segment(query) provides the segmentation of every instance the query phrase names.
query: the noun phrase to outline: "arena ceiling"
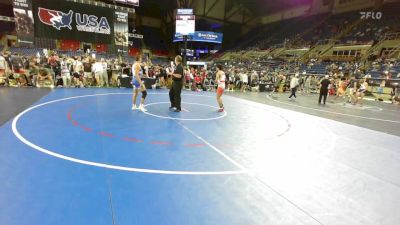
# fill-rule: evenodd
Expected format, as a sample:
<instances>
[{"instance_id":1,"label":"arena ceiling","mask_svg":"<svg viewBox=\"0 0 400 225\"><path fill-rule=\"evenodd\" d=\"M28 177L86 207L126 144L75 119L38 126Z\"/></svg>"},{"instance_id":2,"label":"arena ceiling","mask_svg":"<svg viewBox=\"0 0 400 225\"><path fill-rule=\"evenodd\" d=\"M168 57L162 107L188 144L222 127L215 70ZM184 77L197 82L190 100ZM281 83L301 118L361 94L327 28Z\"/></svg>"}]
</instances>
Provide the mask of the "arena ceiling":
<instances>
[{"instance_id":1,"label":"arena ceiling","mask_svg":"<svg viewBox=\"0 0 400 225\"><path fill-rule=\"evenodd\" d=\"M259 16L263 16L280 11L302 5L309 4L313 2L313 0L231 0L235 2L235 4L239 4L248 9Z\"/></svg>"},{"instance_id":2,"label":"arena ceiling","mask_svg":"<svg viewBox=\"0 0 400 225\"><path fill-rule=\"evenodd\" d=\"M226 6L226 10L239 6L254 15L259 16L263 16L279 11L301 5L309 4L314 0L140 0L140 7L136 9L139 13L143 15L154 16L160 15L160 12L171 10L173 10L179 7L192 7L200 2L202 3L205 2L208 7L214 6L223 1ZM8 5L12 5L12 0L0 0L0 3ZM102 2L112 3L112 0L98 0Z\"/></svg>"},{"instance_id":3,"label":"arena ceiling","mask_svg":"<svg viewBox=\"0 0 400 225\"><path fill-rule=\"evenodd\" d=\"M154 17L162 17L166 13L174 10L178 8L194 8L197 15L206 18L216 19L225 22L244 23L250 19L257 17L263 16L294 7L312 3L314 0L140 0L140 7L135 9L138 14ZM238 17L242 17L242 20L232 20L233 17ZM104 2L112 2L112 0L97 0Z\"/></svg>"},{"instance_id":4,"label":"arena ceiling","mask_svg":"<svg viewBox=\"0 0 400 225\"><path fill-rule=\"evenodd\" d=\"M211 0L168 0L140 0L140 6L149 9L153 9L159 7L165 9L176 9L179 5L189 7L196 5L198 2L202 2L206 1L206 5L208 3L209 6L216 4L221 1L225 1L228 8L230 7L239 6L239 5L248 10L260 16L262 16L279 11L301 5L313 3L313 0Z\"/></svg>"},{"instance_id":5,"label":"arena ceiling","mask_svg":"<svg viewBox=\"0 0 400 225\"><path fill-rule=\"evenodd\" d=\"M314 0L140 0L140 7L136 8L136 12L141 15L151 16L152 17L163 18L167 12L173 11L177 8L194 8L197 15L203 18L208 18L220 21L226 23L234 23L243 24L257 17L263 16L294 7L312 3ZM12 0L0 0L0 3L8 5L12 5ZM114 0L96 0L98 1L112 4Z\"/></svg>"}]
</instances>

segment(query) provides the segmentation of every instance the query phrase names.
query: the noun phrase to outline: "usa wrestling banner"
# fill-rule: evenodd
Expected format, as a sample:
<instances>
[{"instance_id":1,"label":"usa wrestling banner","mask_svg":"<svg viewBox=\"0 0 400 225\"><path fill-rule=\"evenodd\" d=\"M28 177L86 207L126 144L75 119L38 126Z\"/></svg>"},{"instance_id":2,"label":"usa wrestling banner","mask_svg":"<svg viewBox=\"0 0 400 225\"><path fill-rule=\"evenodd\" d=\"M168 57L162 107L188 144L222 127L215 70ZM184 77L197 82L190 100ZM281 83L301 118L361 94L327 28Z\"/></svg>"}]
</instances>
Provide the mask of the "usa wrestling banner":
<instances>
[{"instance_id":1,"label":"usa wrestling banner","mask_svg":"<svg viewBox=\"0 0 400 225\"><path fill-rule=\"evenodd\" d=\"M34 0L33 4L35 24L35 33L36 37L43 37L57 39L68 39L94 43L111 44L114 36L114 10L106 7L96 6L80 3L65 1Z\"/></svg>"},{"instance_id":2,"label":"usa wrestling banner","mask_svg":"<svg viewBox=\"0 0 400 225\"><path fill-rule=\"evenodd\" d=\"M32 45L34 41L34 21L32 9L32 4L31 0L13 0L13 10L15 21L15 30L17 34L18 42L23 45Z\"/></svg>"}]
</instances>

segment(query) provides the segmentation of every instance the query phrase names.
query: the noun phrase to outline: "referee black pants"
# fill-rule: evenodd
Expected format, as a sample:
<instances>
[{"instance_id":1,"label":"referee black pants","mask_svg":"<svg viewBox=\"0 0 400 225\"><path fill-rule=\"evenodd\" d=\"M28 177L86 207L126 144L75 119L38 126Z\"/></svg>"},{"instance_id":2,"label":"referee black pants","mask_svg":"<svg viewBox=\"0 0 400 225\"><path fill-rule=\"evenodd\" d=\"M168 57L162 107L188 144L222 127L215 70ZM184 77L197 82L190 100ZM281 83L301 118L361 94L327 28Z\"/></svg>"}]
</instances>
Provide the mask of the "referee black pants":
<instances>
[{"instance_id":1,"label":"referee black pants","mask_svg":"<svg viewBox=\"0 0 400 225\"><path fill-rule=\"evenodd\" d=\"M297 98L296 95L296 89L298 88L291 88L291 95L288 97L290 98L294 96L296 98Z\"/></svg>"},{"instance_id":2,"label":"referee black pants","mask_svg":"<svg viewBox=\"0 0 400 225\"><path fill-rule=\"evenodd\" d=\"M327 97L328 93L328 90L320 90L319 100L318 103L321 104L322 96L323 98L323 104L327 103L326 102Z\"/></svg>"},{"instance_id":3,"label":"referee black pants","mask_svg":"<svg viewBox=\"0 0 400 225\"><path fill-rule=\"evenodd\" d=\"M171 107L175 107L177 110L181 110L181 94L183 83L180 81L173 81L172 86L169 92L170 101L171 103Z\"/></svg>"}]
</instances>

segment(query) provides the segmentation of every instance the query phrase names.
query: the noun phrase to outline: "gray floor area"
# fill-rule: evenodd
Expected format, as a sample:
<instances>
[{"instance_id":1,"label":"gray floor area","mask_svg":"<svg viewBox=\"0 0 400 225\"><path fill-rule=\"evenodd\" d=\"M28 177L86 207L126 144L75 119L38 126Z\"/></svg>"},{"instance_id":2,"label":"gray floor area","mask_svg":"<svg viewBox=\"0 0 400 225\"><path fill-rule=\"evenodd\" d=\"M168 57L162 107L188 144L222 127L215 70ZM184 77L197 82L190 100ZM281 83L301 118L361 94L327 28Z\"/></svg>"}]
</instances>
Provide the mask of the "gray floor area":
<instances>
[{"instance_id":1,"label":"gray floor area","mask_svg":"<svg viewBox=\"0 0 400 225\"><path fill-rule=\"evenodd\" d=\"M288 100L289 94L275 94L274 97L269 97L267 93L251 92L242 93L240 92L227 92L224 94L245 99L260 103L304 113L337 121L362 127L394 135L400 136L400 105L395 105L381 102L369 101L364 101L363 106L355 106L348 104L343 105L343 100L339 99L335 101L328 99L326 105L317 105L318 95L304 96L299 93L296 100Z\"/></svg>"},{"instance_id":2,"label":"gray floor area","mask_svg":"<svg viewBox=\"0 0 400 225\"><path fill-rule=\"evenodd\" d=\"M48 94L52 90L48 89L28 88L14 88L0 87L0 126L2 125L24 110L44 96Z\"/></svg>"},{"instance_id":3,"label":"gray floor area","mask_svg":"<svg viewBox=\"0 0 400 225\"><path fill-rule=\"evenodd\" d=\"M291 124L288 132L278 138L258 143L253 140L238 147L231 156L240 164L259 171L254 174L256 180L265 186L263 193L267 199L275 194L290 203L291 207L278 201L271 203L273 209L282 208L286 211L301 214L305 217L298 221L290 221L286 218L277 219L266 224L288 224L359 225L400 225L400 215L398 211L400 204L400 147L400 137L328 119L270 106L262 105L271 112L276 113L286 119ZM276 119L264 125L273 130L277 129L280 120ZM249 105L243 102L244 113ZM261 204L259 208L269 208ZM253 151L248 146L255 146ZM266 215L272 214L267 209ZM270 193L264 191L269 189ZM253 132L253 136L258 134Z\"/></svg>"}]
</instances>

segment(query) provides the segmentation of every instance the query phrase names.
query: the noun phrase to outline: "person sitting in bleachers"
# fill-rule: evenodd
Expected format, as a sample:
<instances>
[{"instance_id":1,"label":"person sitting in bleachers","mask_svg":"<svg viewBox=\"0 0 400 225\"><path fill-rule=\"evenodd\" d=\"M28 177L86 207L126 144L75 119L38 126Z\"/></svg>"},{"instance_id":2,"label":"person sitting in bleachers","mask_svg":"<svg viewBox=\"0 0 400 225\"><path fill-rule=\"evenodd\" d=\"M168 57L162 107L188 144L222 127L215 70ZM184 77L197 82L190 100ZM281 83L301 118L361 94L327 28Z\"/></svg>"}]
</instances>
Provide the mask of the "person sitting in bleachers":
<instances>
[{"instance_id":1,"label":"person sitting in bleachers","mask_svg":"<svg viewBox=\"0 0 400 225\"><path fill-rule=\"evenodd\" d=\"M32 60L30 63L29 77L31 81L33 86L36 87L37 78L39 71L39 64L36 62L38 61Z\"/></svg>"},{"instance_id":2,"label":"person sitting in bleachers","mask_svg":"<svg viewBox=\"0 0 400 225\"><path fill-rule=\"evenodd\" d=\"M73 81L75 88L87 87L84 85L87 83L85 78L84 76L84 72L82 71L78 72L74 72L73 75Z\"/></svg>"},{"instance_id":3,"label":"person sitting in bleachers","mask_svg":"<svg viewBox=\"0 0 400 225\"><path fill-rule=\"evenodd\" d=\"M54 88L54 81L52 76L50 72L46 69L42 68L41 70L40 68L37 78L37 84L36 86L40 88L43 87Z\"/></svg>"},{"instance_id":4,"label":"person sitting in bleachers","mask_svg":"<svg viewBox=\"0 0 400 225\"><path fill-rule=\"evenodd\" d=\"M8 86L7 72L8 70L8 64L5 58L1 54L0 57L0 85L7 86Z\"/></svg>"},{"instance_id":5,"label":"person sitting in bleachers","mask_svg":"<svg viewBox=\"0 0 400 225\"><path fill-rule=\"evenodd\" d=\"M12 73L8 78L12 80L13 81L9 81L12 83L16 86L26 86L28 85L28 81L25 74L24 66L22 58L18 54L14 53L10 58L10 62L12 70Z\"/></svg>"},{"instance_id":6,"label":"person sitting in bleachers","mask_svg":"<svg viewBox=\"0 0 400 225\"><path fill-rule=\"evenodd\" d=\"M198 74L196 74L194 78L195 87L195 91L198 91L203 90L203 82L201 76Z\"/></svg>"}]
</instances>

